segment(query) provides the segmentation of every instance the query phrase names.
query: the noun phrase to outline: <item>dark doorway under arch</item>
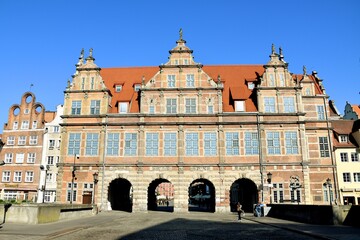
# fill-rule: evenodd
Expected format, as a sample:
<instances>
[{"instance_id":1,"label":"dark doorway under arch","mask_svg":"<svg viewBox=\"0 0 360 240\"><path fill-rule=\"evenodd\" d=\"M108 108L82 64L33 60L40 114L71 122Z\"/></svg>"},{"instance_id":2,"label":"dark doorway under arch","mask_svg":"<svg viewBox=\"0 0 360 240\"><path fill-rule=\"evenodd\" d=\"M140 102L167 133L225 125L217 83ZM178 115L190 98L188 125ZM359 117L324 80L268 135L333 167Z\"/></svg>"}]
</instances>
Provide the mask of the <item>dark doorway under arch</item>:
<instances>
[{"instance_id":1,"label":"dark doorway under arch","mask_svg":"<svg viewBox=\"0 0 360 240\"><path fill-rule=\"evenodd\" d=\"M215 188L213 184L209 180L205 179L196 179L190 184L189 189L189 202L188 200L189 205L188 210L191 211L211 212L215 212Z\"/></svg>"},{"instance_id":2,"label":"dark doorway under arch","mask_svg":"<svg viewBox=\"0 0 360 240\"><path fill-rule=\"evenodd\" d=\"M253 207L258 201L258 192L256 184L251 180L246 178L242 178L235 181L232 185L230 191L230 204L231 210L232 212L236 211L236 205L239 201L242 205L243 210L246 212L253 212Z\"/></svg>"},{"instance_id":3,"label":"dark doorway under arch","mask_svg":"<svg viewBox=\"0 0 360 240\"><path fill-rule=\"evenodd\" d=\"M114 180L109 184L108 193L108 201L110 202L112 210L117 210L121 211L132 212L132 187L131 183L127 180L122 178L118 178Z\"/></svg>"},{"instance_id":4,"label":"dark doorway under arch","mask_svg":"<svg viewBox=\"0 0 360 240\"><path fill-rule=\"evenodd\" d=\"M173 203L174 199L174 191L173 186L170 181L167 180L162 178L158 178L160 179L156 179L149 184L148 191L148 210L153 211L159 211L172 212L174 211L174 207Z\"/></svg>"}]
</instances>

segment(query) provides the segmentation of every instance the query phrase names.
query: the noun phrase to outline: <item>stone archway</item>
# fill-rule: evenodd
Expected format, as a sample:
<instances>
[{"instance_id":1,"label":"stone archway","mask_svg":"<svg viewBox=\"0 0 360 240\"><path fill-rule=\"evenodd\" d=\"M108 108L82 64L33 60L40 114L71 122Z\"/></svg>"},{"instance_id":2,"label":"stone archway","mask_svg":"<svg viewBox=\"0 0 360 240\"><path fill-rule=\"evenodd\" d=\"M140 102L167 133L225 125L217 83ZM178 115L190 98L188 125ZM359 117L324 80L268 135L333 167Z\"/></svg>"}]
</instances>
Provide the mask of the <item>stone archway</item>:
<instances>
[{"instance_id":1,"label":"stone archway","mask_svg":"<svg viewBox=\"0 0 360 240\"><path fill-rule=\"evenodd\" d=\"M189 189L189 197L188 202L189 204L188 211L215 212L215 188L213 184L213 183L206 179L196 179L190 184Z\"/></svg>"},{"instance_id":2,"label":"stone archway","mask_svg":"<svg viewBox=\"0 0 360 240\"><path fill-rule=\"evenodd\" d=\"M246 212L253 212L253 207L258 201L258 192L256 184L251 180L246 178L236 180L231 186L230 191L230 207L232 212L236 211L236 205L239 201L242 205L243 210Z\"/></svg>"},{"instance_id":3,"label":"stone archway","mask_svg":"<svg viewBox=\"0 0 360 240\"><path fill-rule=\"evenodd\" d=\"M131 183L127 180L122 178L117 178L112 181L109 185L108 190L108 201L110 202L112 210L117 210L121 211L132 212L132 187Z\"/></svg>"},{"instance_id":4,"label":"stone archway","mask_svg":"<svg viewBox=\"0 0 360 240\"><path fill-rule=\"evenodd\" d=\"M156 179L149 184L148 191L148 210L155 211L160 211L173 212L174 210L174 188L170 181L166 180L168 179L158 178L160 179Z\"/></svg>"}]
</instances>

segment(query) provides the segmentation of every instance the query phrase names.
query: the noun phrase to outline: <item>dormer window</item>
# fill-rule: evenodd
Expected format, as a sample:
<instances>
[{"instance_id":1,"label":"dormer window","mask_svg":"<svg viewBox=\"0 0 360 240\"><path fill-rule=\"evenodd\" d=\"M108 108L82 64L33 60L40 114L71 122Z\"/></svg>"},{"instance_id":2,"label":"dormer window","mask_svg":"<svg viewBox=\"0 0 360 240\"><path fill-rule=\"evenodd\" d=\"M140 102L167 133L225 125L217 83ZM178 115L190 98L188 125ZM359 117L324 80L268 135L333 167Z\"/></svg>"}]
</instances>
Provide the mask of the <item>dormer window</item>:
<instances>
[{"instance_id":1,"label":"dormer window","mask_svg":"<svg viewBox=\"0 0 360 240\"><path fill-rule=\"evenodd\" d=\"M254 89L255 85L253 82L248 82L248 89L250 89L250 90Z\"/></svg>"},{"instance_id":2,"label":"dormer window","mask_svg":"<svg viewBox=\"0 0 360 240\"><path fill-rule=\"evenodd\" d=\"M339 141L340 143L344 143L348 142L348 136L346 135L339 135Z\"/></svg>"},{"instance_id":3,"label":"dormer window","mask_svg":"<svg viewBox=\"0 0 360 240\"><path fill-rule=\"evenodd\" d=\"M237 101L239 100L235 101L235 111L238 112L244 112L245 110L245 101Z\"/></svg>"},{"instance_id":4,"label":"dormer window","mask_svg":"<svg viewBox=\"0 0 360 240\"><path fill-rule=\"evenodd\" d=\"M127 113L128 109L128 103L126 102L119 102L119 113Z\"/></svg>"},{"instance_id":5,"label":"dormer window","mask_svg":"<svg viewBox=\"0 0 360 240\"><path fill-rule=\"evenodd\" d=\"M122 85L115 85L115 92L121 92L122 88Z\"/></svg>"},{"instance_id":6,"label":"dormer window","mask_svg":"<svg viewBox=\"0 0 360 240\"><path fill-rule=\"evenodd\" d=\"M188 65L188 60L186 59L184 59L184 65Z\"/></svg>"},{"instance_id":7,"label":"dormer window","mask_svg":"<svg viewBox=\"0 0 360 240\"><path fill-rule=\"evenodd\" d=\"M134 87L134 91L137 92L140 90L141 85L139 84L135 84Z\"/></svg>"}]
</instances>

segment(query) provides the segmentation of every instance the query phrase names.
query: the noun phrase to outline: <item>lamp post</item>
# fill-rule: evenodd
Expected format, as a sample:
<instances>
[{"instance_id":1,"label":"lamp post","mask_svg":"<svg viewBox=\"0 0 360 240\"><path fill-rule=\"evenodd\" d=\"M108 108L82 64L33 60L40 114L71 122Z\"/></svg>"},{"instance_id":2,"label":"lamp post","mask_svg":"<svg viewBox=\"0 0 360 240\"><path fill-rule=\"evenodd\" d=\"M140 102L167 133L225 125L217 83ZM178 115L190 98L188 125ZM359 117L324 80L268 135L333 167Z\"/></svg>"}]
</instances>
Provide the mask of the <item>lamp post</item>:
<instances>
[{"instance_id":1,"label":"lamp post","mask_svg":"<svg viewBox=\"0 0 360 240\"><path fill-rule=\"evenodd\" d=\"M325 181L324 186L328 187L328 192L329 192L328 194L330 205L332 205L331 194L331 190L332 186L331 179L329 178L327 178L326 183Z\"/></svg>"},{"instance_id":2,"label":"lamp post","mask_svg":"<svg viewBox=\"0 0 360 240\"><path fill-rule=\"evenodd\" d=\"M73 165L72 174L71 189L70 204L74 203L73 202L73 198L74 184L75 176L76 168L75 163L77 158L78 159L80 158L76 155L78 154L74 154L74 158Z\"/></svg>"},{"instance_id":3,"label":"lamp post","mask_svg":"<svg viewBox=\"0 0 360 240\"><path fill-rule=\"evenodd\" d=\"M96 203L95 202L95 194L96 186L98 182L98 174L96 171L93 175L93 181L94 185L92 197L92 204Z\"/></svg>"},{"instance_id":4,"label":"lamp post","mask_svg":"<svg viewBox=\"0 0 360 240\"><path fill-rule=\"evenodd\" d=\"M270 193L270 204L272 204L272 195L271 188L272 174L273 173L269 172L267 174L267 181L269 185Z\"/></svg>"},{"instance_id":5,"label":"lamp post","mask_svg":"<svg viewBox=\"0 0 360 240\"><path fill-rule=\"evenodd\" d=\"M45 165L40 165L40 168L43 172L45 169L45 175L44 184L41 189L43 193L42 199L42 203L44 203L45 197L46 185L47 177L47 173L49 169L49 165L43 166Z\"/></svg>"},{"instance_id":6,"label":"lamp post","mask_svg":"<svg viewBox=\"0 0 360 240\"><path fill-rule=\"evenodd\" d=\"M1 166L5 165L5 161L1 160L3 161L0 161L0 166Z\"/></svg>"}]
</instances>

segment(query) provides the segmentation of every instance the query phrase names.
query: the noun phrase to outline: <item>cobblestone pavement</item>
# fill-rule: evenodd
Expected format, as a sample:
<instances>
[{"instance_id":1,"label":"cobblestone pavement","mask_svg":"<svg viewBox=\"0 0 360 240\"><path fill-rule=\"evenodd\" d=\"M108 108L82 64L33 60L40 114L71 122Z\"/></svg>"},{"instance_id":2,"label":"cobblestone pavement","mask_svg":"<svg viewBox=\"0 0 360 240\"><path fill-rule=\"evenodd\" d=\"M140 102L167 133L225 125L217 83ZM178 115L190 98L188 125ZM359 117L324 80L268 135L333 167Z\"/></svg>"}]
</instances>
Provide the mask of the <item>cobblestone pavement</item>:
<instances>
[{"instance_id":1,"label":"cobblestone pavement","mask_svg":"<svg viewBox=\"0 0 360 240\"><path fill-rule=\"evenodd\" d=\"M255 221L254 217L247 217L240 222L236 221L236 215L229 213L203 213L199 212L183 213L150 212L130 213L112 211L99 213L97 216L89 217L73 220L47 224L30 225L24 224L9 224L5 223L0 230L0 239L4 240L8 239L15 240L20 239L25 240L40 239L76 240L115 239L126 239L130 240L135 239L172 239L176 240L191 239L288 239L294 240L301 239L332 239L316 235L304 234L300 231L289 231L289 229L277 227L270 224L272 218L262 218L267 224ZM290 222L296 227L298 223Z\"/></svg>"}]
</instances>

